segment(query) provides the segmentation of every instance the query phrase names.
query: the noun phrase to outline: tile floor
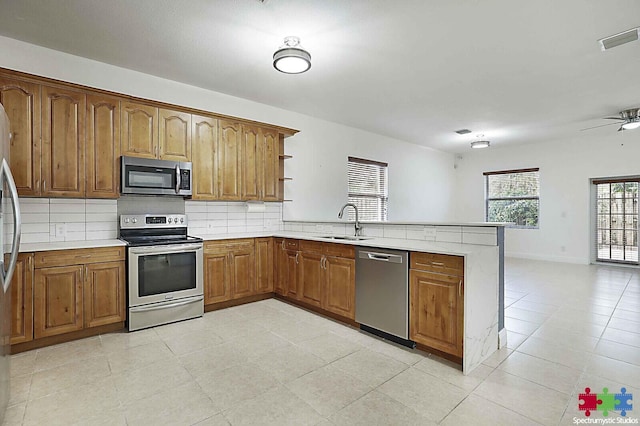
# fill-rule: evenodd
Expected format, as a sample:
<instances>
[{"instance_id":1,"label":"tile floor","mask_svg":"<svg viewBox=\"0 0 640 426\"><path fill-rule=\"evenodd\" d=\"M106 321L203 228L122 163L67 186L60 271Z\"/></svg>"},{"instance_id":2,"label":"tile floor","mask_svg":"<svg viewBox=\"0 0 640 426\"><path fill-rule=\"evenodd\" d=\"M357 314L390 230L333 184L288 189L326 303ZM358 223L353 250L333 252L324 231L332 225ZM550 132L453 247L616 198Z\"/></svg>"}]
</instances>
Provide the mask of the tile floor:
<instances>
[{"instance_id":1,"label":"tile floor","mask_svg":"<svg viewBox=\"0 0 640 426\"><path fill-rule=\"evenodd\" d=\"M577 395L587 387L599 391L604 387L615 393L623 386L636 396L640 395L640 271L632 268L576 265L508 259L506 270L506 321L508 344L467 377L439 358L403 349L274 299L205 314L203 318L132 333L113 333L12 356L12 393L5 424L45 425L229 425L259 424L264 425L458 425L573 424L573 417L586 418L577 408ZM627 413L628 417L640 418L640 409ZM603 418L598 411L591 418Z\"/></svg>"}]
</instances>

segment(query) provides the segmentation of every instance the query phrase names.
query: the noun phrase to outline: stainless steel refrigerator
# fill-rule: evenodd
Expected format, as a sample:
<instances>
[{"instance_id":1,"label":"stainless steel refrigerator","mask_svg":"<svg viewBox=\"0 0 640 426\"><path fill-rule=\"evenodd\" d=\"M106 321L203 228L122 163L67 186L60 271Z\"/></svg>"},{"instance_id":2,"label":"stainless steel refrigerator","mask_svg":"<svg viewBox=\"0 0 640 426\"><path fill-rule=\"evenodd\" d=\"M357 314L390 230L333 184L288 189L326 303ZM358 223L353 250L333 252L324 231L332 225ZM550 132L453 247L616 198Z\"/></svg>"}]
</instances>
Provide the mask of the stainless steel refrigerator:
<instances>
[{"instance_id":1,"label":"stainless steel refrigerator","mask_svg":"<svg viewBox=\"0 0 640 426\"><path fill-rule=\"evenodd\" d=\"M9 165L10 136L9 123L4 107L0 103L0 190L1 194L0 215L0 244L4 250L0 258L0 280L2 287L0 295L0 425L3 421L9 399L10 383L9 361L11 326L11 281L18 257L21 227L21 218L17 190Z\"/></svg>"}]
</instances>

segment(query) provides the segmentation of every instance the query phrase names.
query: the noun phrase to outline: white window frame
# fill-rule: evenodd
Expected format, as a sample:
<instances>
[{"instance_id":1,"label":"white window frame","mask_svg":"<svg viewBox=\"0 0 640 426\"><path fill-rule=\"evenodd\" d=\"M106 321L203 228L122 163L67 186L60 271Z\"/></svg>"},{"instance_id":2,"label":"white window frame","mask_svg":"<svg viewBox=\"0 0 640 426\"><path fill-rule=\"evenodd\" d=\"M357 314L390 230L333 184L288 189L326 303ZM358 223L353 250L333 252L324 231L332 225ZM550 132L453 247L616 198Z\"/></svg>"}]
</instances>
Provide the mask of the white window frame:
<instances>
[{"instance_id":1,"label":"white window frame","mask_svg":"<svg viewBox=\"0 0 640 426\"><path fill-rule=\"evenodd\" d=\"M366 209L359 209L359 219L365 221L387 221L388 215L388 163L349 156L348 159L348 171L347 175L348 181L347 189L349 202L358 205L358 200L377 200L378 206L375 216L368 214L370 211ZM374 193L358 193L349 191L352 185L352 167L358 165L366 165L378 167L377 172L382 174L382 176L372 176L376 178L383 180L380 183L381 191ZM349 209L348 215L350 220L355 220L355 215L353 209ZM360 176L361 179L365 178Z\"/></svg>"},{"instance_id":2,"label":"white window frame","mask_svg":"<svg viewBox=\"0 0 640 426\"><path fill-rule=\"evenodd\" d=\"M537 201L538 211L538 219L535 226L519 225L512 223L506 225L507 228L522 229L539 229L540 225L540 183L539 168L529 168L525 169L518 169L498 171L486 172L483 173L485 181L485 221L489 221L489 207L491 201L504 201L527 200L533 200ZM509 174L529 173L534 172L538 173L538 196L516 196L494 197L489 197L489 180L491 176Z\"/></svg>"}]
</instances>

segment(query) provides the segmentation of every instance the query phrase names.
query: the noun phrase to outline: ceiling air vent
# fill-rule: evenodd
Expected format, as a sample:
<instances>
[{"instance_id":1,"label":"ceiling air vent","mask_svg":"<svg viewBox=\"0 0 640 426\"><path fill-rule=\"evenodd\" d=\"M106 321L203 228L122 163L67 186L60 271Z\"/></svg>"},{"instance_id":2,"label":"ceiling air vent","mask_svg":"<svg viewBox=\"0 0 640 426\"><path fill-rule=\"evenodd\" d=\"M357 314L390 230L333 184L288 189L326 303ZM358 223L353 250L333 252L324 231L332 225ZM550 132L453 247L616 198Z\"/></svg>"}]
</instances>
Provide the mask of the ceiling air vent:
<instances>
[{"instance_id":1,"label":"ceiling air vent","mask_svg":"<svg viewBox=\"0 0 640 426\"><path fill-rule=\"evenodd\" d=\"M639 28L634 28L621 33L604 38L598 41L600 45L602 52L618 46L634 41L638 41L638 32Z\"/></svg>"},{"instance_id":2,"label":"ceiling air vent","mask_svg":"<svg viewBox=\"0 0 640 426\"><path fill-rule=\"evenodd\" d=\"M460 135L462 135L466 134L471 133L471 130L467 129L461 129L454 132L458 134Z\"/></svg>"}]
</instances>

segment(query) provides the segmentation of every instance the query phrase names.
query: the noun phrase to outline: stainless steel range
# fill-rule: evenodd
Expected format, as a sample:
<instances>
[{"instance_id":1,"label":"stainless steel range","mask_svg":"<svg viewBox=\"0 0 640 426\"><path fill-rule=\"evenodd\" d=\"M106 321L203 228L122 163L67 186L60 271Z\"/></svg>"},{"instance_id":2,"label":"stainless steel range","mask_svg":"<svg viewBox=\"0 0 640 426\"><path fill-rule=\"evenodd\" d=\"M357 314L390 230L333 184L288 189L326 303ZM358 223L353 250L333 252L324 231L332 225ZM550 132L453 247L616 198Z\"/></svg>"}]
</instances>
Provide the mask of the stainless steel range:
<instances>
[{"instance_id":1,"label":"stainless steel range","mask_svg":"<svg viewBox=\"0 0 640 426\"><path fill-rule=\"evenodd\" d=\"M128 330L132 331L158 325L202 316L204 312L203 281L203 239L187 236L187 216L174 214L162 215L120 215L120 238L128 244L127 252L128 312Z\"/></svg>"}]
</instances>

